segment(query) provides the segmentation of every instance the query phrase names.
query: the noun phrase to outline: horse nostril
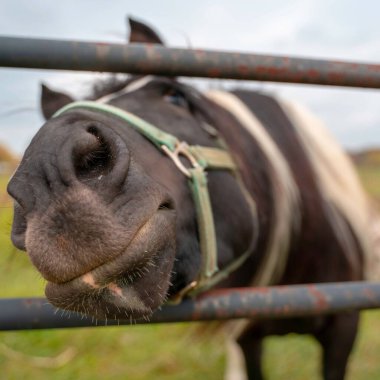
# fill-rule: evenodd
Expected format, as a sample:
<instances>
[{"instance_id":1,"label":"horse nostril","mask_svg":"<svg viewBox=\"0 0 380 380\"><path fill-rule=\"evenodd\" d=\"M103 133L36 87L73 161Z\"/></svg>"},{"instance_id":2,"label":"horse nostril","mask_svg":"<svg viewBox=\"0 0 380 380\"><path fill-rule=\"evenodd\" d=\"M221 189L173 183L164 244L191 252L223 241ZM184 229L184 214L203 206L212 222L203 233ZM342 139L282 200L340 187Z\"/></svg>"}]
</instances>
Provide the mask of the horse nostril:
<instances>
[{"instance_id":1,"label":"horse nostril","mask_svg":"<svg viewBox=\"0 0 380 380\"><path fill-rule=\"evenodd\" d=\"M96 126L91 126L87 127L87 132L97 137L99 136L99 134L98 130Z\"/></svg>"},{"instance_id":2,"label":"horse nostril","mask_svg":"<svg viewBox=\"0 0 380 380\"><path fill-rule=\"evenodd\" d=\"M76 175L79 179L88 178L92 178L107 174L112 168L114 163L114 159L111 148L99 131L96 126L90 126L86 128L87 134L86 138L82 138L81 143L76 146L74 150L74 166Z\"/></svg>"},{"instance_id":3,"label":"horse nostril","mask_svg":"<svg viewBox=\"0 0 380 380\"><path fill-rule=\"evenodd\" d=\"M174 208L173 201L170 199L164 199L166 200L162 201L158 208L158 210L174 210Z\"/></svg>"},{"instance_id":4,"label":"horse nostril","mask_svg":"<svg viewBox=\"0 0 380 380\"><path fill-rule=\"evenodd\" d=\"M129 164L129 154L126 145L119 135L113 131L110 127L95 121L91 122L87 122L80 128L74 129L67 140L64 143L57 158L60 175L64 183L69 186L79 181L91 186L96 184L96 187L106 185L108 189L112 189L117 190L123 184L127 175Z\"/></svg>"}]
</instances>

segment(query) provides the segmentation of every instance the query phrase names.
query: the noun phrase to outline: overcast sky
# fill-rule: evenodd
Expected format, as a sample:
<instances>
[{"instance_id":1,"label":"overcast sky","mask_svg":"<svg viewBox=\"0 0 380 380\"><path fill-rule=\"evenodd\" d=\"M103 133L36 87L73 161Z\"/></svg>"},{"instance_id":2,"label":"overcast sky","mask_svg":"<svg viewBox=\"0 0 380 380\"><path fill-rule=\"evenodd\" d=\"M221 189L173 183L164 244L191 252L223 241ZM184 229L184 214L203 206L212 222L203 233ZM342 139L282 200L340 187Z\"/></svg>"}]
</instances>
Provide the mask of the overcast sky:
<instances>
[{"instance_id":1,"label":"overcast sky","mask_svg":"<svg viewBox=\"0 0 380 380\"><path fill-rule=\"evenodd\" d=\"M324 58L353 60L376 63L380 61L380 29L379 25L380 3L375 1L329 0L295 0L289 1L269 0L265 1L223 0L161 1L81 0L49 1L35 0L0 0L0 35L121 42L126 38L125 16L130 15L154 25L170 46L189 46L193 47ZM303 103L313 110L325 123L330 130L345 147L355 149L370 146L380 146L380 92L375 90L346 89L316 86L259 83L251 85ZM57 71L7 69L0 67L0 142L5 142L16 152L21 153L43 122L39 110L39 83L44 81L56 89L64 90L68 88L74 94L86 87L94 74Z\"/></svg>"}]
</instances>

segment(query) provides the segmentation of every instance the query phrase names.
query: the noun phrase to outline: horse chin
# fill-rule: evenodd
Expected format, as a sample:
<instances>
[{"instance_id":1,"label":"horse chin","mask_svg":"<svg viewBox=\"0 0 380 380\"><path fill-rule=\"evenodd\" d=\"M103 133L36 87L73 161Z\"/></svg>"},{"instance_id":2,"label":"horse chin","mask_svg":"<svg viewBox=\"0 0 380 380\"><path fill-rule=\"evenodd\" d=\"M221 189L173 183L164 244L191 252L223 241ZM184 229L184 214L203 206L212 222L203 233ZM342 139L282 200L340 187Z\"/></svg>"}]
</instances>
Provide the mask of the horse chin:
<instances>
[{"instance_id":1,"label":"horse chin","mask_svg":"<svg viewBox=\"0 0 380 380\"><path fill-rule=\"evenodd\" d=\"M135 255L134 246L130 247L116 259L106 263L101 266L70 281L63 283L48 282L45 291L47 298L53 305L63 309L77 312L101 319L127 319L132 320L150 316L154 311L165 302L170 282L170 277L174 259L175 247L171 240L166 240L165 244L147 258L144 262L137 267L131 268L127 264L131 255ZM141 242L133 242L132 245L141 246ZM149 249L145 249L141 254L143 256Z\"/></svg>"}]
</instances>

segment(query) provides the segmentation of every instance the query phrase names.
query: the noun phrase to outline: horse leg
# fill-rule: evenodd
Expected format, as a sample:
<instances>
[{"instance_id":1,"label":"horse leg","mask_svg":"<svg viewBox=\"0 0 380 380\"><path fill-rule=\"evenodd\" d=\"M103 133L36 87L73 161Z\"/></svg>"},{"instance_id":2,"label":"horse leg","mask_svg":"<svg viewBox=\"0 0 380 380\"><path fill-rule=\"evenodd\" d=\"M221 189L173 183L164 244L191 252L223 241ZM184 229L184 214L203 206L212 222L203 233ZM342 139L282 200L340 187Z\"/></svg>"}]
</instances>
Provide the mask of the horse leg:
<instances>
[{"instance_id":1,"label":"horse leg","mask_svg":"<svg viewBox=\"0 0 380 380\"><path fill-rule=\"evenodd\" d=\"M227 346L226 344L227 352L227 363L225 372L224 376L224 380L248 380L246 372L245 360L243 352L241 348L235 340L230 337L227 340Z\"/></svg>"},{"instance_id":2,"label":"horse leg","mask_svg":"<svg viewBox=\"0 0 380 380\"><path fill-rule=\"evenodd\" d=\"M248 380L263 380L264 378L262 369L262 365L263 337L257 337L247 332L240 336L237 340L237 342L240 346L243 352Z\"/></svg>"},{"instance_id":3,"label":"horse leg","mask_svg":"<svg viewBox=\"0 0 380 380\"><path fill-rule=\"evenodd\" d=\"M319 333L315 334L316 339L319 341L323 349L323 376L324 380L343 380L345 376L346 368L349 356L353 347L357 332L358 327L359 315L358 311L351 313L339 314L329 317L325 327Z\"/></svg>"}]
</instances>

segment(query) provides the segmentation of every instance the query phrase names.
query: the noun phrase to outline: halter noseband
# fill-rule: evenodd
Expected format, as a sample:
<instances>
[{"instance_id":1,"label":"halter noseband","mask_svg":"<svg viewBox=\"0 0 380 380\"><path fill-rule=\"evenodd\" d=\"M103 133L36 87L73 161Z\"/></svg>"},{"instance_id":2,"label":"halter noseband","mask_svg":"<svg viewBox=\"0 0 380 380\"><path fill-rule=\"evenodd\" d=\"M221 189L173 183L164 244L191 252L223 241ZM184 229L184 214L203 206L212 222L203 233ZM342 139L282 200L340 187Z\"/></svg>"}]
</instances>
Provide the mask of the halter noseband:
<instances>
[{"instance_id":1,"label":"halter noseband","mask_svg":"<svg viewBox=\"0 0 380 380\"><path fill-rule=\"evenodd\" d=\"M68 104L56 112L53 117L57 117L70 110L79 108L97 111L115 116L125 121L150 141L170 158L181 172L188 178L196 210L197 221L201 254L201 269L197 279L188 285L172 298L179 302L186 295L195 295L215 285L239 267L248 257L251 253L250 249L222 270L218 270L217 259L217 246L214 222L207 183L207 170L228 170L236 173L237 169L229 152L220 148L206 147L195 145L189 145L185 142L181 142L173 135L163 131L148 122L133 114L111 105L88 101L79 101ZM189 161L190 166L186 167L180 159L180 155Z\"/></svg>"}]
</instances>

